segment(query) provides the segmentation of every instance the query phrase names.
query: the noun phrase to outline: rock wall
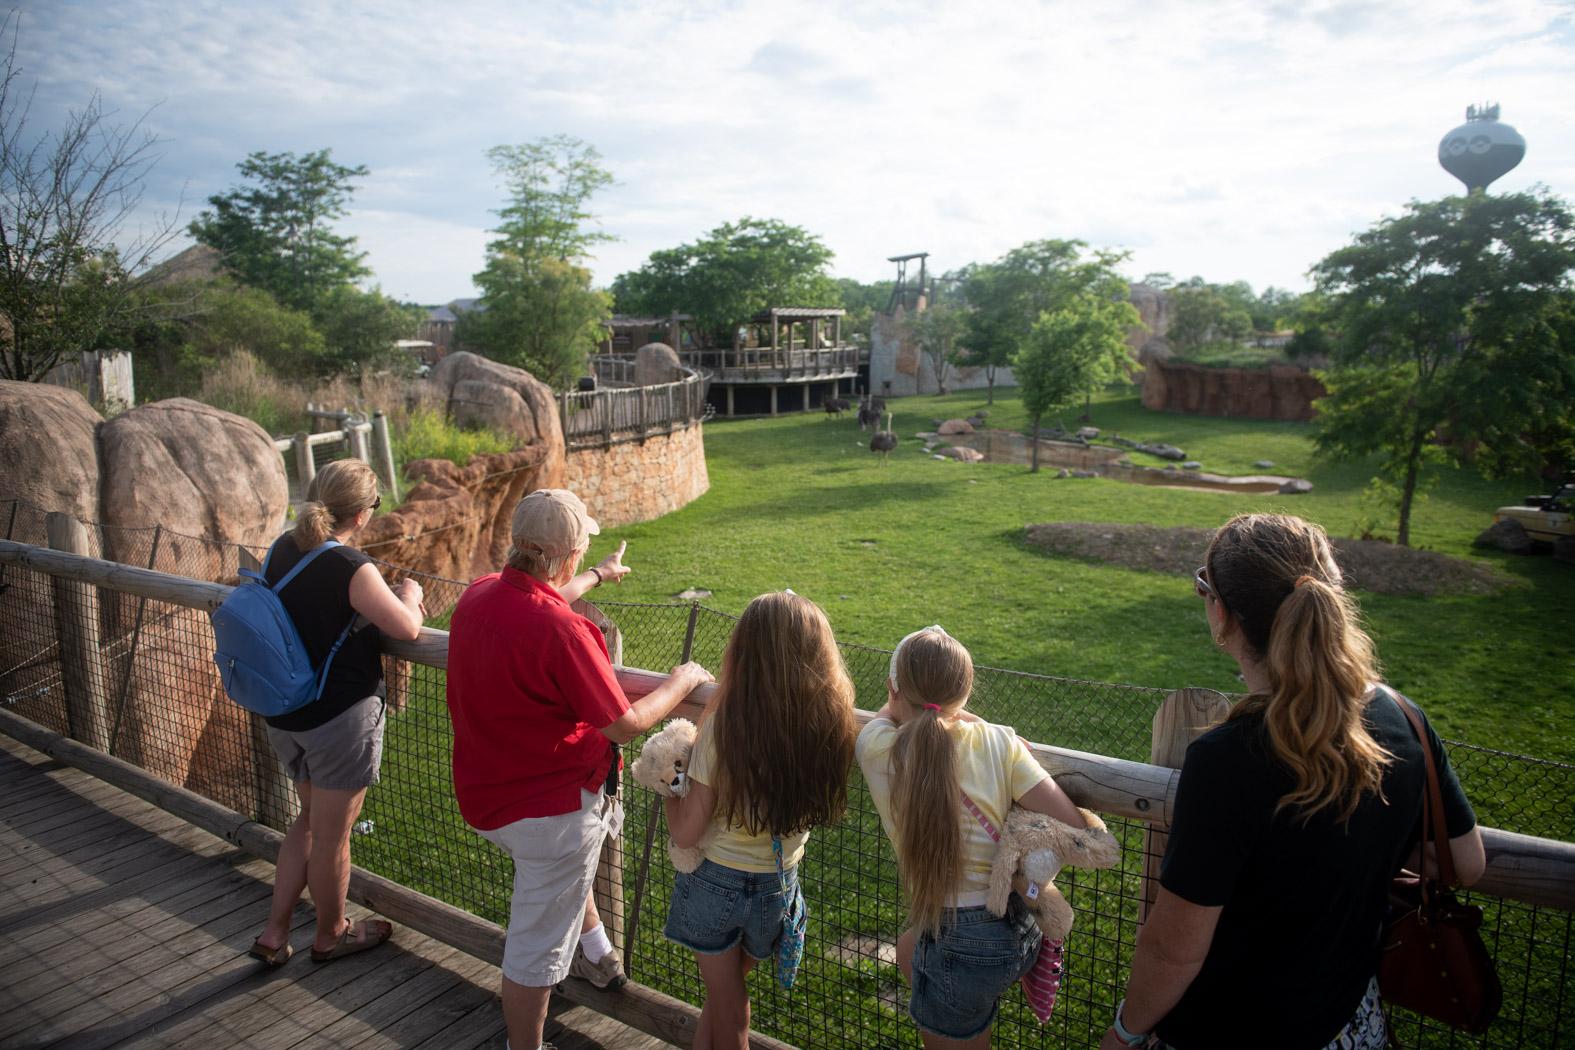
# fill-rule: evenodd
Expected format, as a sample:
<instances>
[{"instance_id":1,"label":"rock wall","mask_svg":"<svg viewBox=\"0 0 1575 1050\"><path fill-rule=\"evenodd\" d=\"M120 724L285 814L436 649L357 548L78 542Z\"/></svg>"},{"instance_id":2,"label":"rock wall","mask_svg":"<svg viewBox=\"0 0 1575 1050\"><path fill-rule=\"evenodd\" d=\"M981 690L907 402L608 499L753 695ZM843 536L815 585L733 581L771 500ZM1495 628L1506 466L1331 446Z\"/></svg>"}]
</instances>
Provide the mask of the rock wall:
<instances>
[{"instance_id":1,"label":"rock wall","mask_svg":"<svg viewBox=\"0 0 1575 1050\"><path fill-rule=\"evenodd\" d=\"M912 342L903 338L901 323L903 312L900 307L894 316L878 315L872 321L869 361L871 390L882 396L902 396L937 393L938 387L931 362ZM948 371L947 385L949 390L984 389L990 384L984 368L961 368L953 366ZM996 369L995 387L1015 387L1016 381L1009 366Z\"/></svg>"},{"instance_id":2,"label":"rock wall","mask_svg":"<svg viewBox=\"0 0 1575 1050\"><path fill-rule=\"evenodd\" d=\"M600 525L607 527L651 520L688 504L708 490L709 483L701 424L697 423L671 434L647 437L643 442L625 442L606 449L581 449L568 453L563 485L581 496Z\"/></svg>"},{"instance_id":3,"label":"rock wall","mask_svg":"<svg viewBox=\"0 0 1575 1050\"><path fill-rule=\"evenodd\" d=\"M1146 354L1141 403L1148 409L1203 415L1294 421L1312 420L1314 413L1313 402L1327 391L1314 375L1294 366L1273 366L1265 369L1211 368L1185 362L1165 361Z\"/></svg>"}]
</instances>

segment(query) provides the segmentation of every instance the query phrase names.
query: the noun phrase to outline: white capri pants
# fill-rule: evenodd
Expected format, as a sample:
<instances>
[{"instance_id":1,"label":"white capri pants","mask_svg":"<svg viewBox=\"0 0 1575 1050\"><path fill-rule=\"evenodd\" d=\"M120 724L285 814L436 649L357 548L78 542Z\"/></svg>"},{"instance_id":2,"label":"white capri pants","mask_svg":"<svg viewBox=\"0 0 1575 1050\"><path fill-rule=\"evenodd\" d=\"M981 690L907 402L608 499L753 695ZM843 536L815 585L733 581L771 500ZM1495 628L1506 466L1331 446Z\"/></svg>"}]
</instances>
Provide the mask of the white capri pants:
<instances>
[{"instance_id":1,"label":"white capri pants","mask_svg":"<svg viewBox=\"0 0 1575 1050\"><path fill-rule=\"evenodd\" d=\"M528 987L552 987L567 978L582 925L585 904L591 889L604 839L621 834L623 815L622 803L612 796L582 790L581 809L557 816L523 819L480 834L509 853L514 861L514 883L502 971L511 982Z\"/></svg>"}]
</instances>

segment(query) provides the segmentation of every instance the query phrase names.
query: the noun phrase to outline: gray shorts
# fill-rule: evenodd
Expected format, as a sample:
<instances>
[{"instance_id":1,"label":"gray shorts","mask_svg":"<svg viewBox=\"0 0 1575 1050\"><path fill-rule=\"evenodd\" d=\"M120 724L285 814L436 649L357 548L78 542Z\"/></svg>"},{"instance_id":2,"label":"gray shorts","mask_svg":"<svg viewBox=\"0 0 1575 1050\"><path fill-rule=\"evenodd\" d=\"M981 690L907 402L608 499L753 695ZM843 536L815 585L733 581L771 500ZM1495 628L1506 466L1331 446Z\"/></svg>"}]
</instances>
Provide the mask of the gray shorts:
<instances>
[{"instance_id":1,"label":"gray shorts","mask_svg":"<svg viewBox=\"0 0 1575 1050\"><path fill-rule=\"evenodd\" d=\"M564 980L568 975L604 841L621 833L623 814L622 803L612 796L581 790L582 804L579 810L557 816L520 819L503 827L478 833L511 854L515 869L502 972L513 983L529 987L550 987Z\"/></svg>"},{"instance_id":2,"label":"gray shorts","mask_svg":"<svg viewBox=\"0 0 1575 1050\"><path fill-rule=\"evenodd\" d=\"M351 791L367 788L378 781L385 722L385 701L374 695L361 700L328 722L314 729L294 732L268 727L269 740L293 783L308 782L315 788Z\"/></svg>"}]
</instances>

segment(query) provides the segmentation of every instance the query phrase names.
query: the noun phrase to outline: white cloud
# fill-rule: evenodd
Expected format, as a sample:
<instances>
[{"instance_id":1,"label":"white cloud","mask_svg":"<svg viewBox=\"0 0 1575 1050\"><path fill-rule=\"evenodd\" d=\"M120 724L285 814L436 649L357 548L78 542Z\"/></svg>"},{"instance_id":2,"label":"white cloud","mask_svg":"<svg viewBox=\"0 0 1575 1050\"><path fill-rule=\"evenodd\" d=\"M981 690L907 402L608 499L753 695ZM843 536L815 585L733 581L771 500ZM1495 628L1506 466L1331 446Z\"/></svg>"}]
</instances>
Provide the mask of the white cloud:
<instances>
[{"instance_id":1,"label":"white cloud","mask_svg":"<svg viewBox=\"0 0 1575 1050\"><path fill-rule=\"evenodd\" d=\"M1575 198L1575 151L1562 101L1575 95L1575 32L1568 9L1555 3L1434 0L1387 4L1180 2L895 5L811 3L784 9L764 2L623 5L517 4L162 4L135 2L43 6L24 15L19 55L40 81L39 115L46 120L96 90L125 115L159 104L149 123L167 142L153 197L200 201L233 181L233 164L251 150L332 149L340 162L368 164L347 231L359 235L386 291L433 302L468 293L499 196L483 150L562 131L596 144L620 183L595 203L606 230L624 239L600 249L594 270L605 281L661 249L745 214L783 218L818 232L836 251L839 274L883 279L889 254L928 249L939 270L993 257L1031 237L1069 236L1133 250L1132 272L1152 270L1302 287L1307 266L1407 199L1456 192L1434 159L1437 142L1473 101L1496 100L1530 143L1526 162L1496 186L1515 190L1539 181Z\"/></svg>"}]
</instances>

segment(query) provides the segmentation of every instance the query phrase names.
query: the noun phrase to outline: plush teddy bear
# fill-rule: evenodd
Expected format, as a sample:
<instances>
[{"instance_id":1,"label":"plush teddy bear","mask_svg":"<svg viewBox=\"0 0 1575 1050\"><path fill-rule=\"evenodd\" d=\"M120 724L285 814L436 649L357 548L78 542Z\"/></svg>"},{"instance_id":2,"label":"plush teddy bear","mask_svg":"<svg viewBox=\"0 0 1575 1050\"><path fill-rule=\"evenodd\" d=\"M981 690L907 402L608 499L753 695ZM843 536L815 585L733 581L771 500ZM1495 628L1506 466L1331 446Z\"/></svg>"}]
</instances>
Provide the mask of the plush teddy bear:
<instances>
[{"instance_id":1,"label":"plush teddy bear","mask_svg":"<svg viewBox=\"0 0 1575 1050\"><path fill-rule=\"evenodd\" d=\"M678 718L670 721L659 731L647 740L631 767L631 774L634 780L664 797L683 798L691 788L688 776L689 759L696 735L696 726L687 719ZM704 847L713 834L709 828L694 847L680 847L669 841L669 854L675 871L689 873L698 868L703 858Z\"/></svg>"},{"instance_id":2,"label":"plush teddy bear","mask_svg":"<svg viewBox=\"0 0 1575 1050\"><path fill-rule=\"evenodd\" d=\"M1052 880L1061 867L1110 868L1120 860L1120 846L1097 815L1085 809L1079 810L1088 826L1079 830L1051 817L1013 805L1009 811L993 863L987 905L993 915L1005 915L1010 892L1015 889L1021 895L1045 937L1057 942L1065 937L1073 923L1073 911Z\"/></svg>"}]
</instances>

